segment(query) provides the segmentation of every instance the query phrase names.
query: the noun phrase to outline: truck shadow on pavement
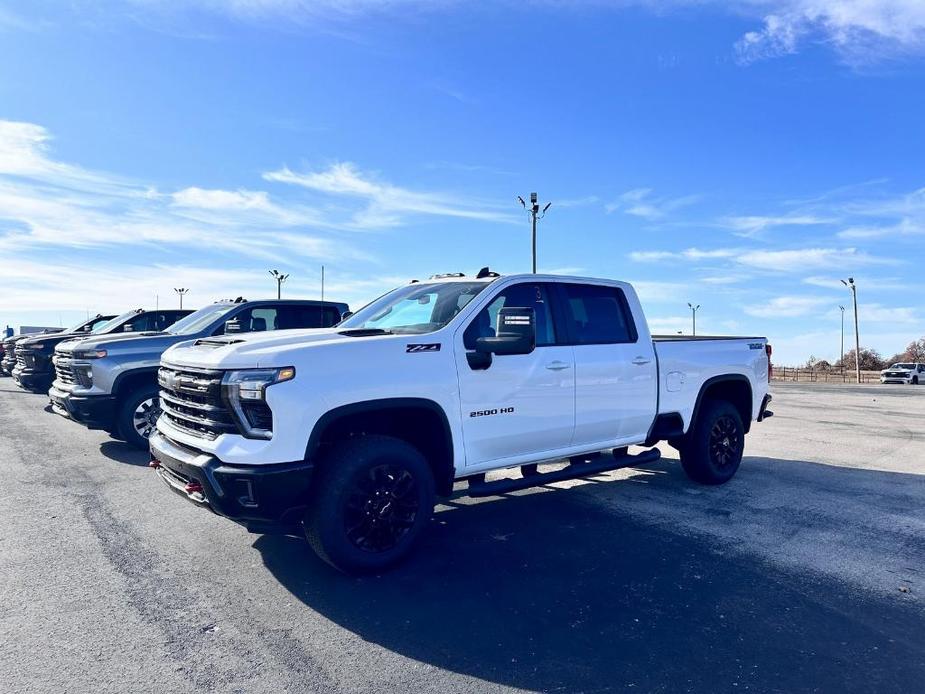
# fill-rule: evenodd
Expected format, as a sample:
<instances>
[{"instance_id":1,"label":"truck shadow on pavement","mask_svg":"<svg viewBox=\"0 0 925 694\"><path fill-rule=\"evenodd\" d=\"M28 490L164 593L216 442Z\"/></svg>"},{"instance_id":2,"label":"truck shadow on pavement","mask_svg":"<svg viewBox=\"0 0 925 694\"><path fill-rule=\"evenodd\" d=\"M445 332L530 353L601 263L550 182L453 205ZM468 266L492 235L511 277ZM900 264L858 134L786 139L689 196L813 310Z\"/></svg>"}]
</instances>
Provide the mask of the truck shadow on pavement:
<instances>
[{"instance_id":1,"label":"truck shadow on pavement","mask_svg":"<svg viewBox=\"0 0 925 694\"><path fill-rule=\"evenodd\" d=\"M833 580L778 570L757 559L735 555L706 540L673 532L663 524L644 523L614 508L601 508L593 496L620 497L619 486L634 482L656 486L687 484L672 464L663 462L636 478L452 506L438 514L416 553L404 564L383 576L352 578L340 575L315 558L301 539L265 535L254 542L268 570L303 604L367 641L424 664L496 684L533 690L606 691L630 688L634 691L920 691L925 677L925 650L919 638L925 625L918 610L851 591ZM754 471L775 460L757 458L751 462ZM799 461L775 461L780 465L816 465ZM438 688L438 672L426 679ZM855 470L866 475L895 474Z\"/></svg>"},{"instance_id":2,"label":"truck shadow on pavement","mask_svg":"<svg viewBox=\"0 0 925 694\"><path fill-rule=\"evenodd\" d=\"M147 466L151 458L150 452L137 449L124 442L116 440L109 440L100 443L100 451L102 455L113 461L129 465L138 466Z\"/></svg>"}]
</instances>

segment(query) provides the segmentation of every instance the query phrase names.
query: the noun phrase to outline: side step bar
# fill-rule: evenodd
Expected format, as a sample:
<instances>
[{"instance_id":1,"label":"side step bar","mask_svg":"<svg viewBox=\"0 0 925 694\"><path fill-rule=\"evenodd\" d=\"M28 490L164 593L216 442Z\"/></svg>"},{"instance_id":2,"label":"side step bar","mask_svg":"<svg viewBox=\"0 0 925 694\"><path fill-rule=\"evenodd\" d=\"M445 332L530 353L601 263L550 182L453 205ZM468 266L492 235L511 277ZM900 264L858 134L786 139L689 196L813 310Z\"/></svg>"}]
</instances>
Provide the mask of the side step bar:
<instances>
[{"instance_id":1,"label":"side step bar","mask_svg":"<svg viewBox=\"0 0 925 694\"><path fill-rule=\"evenodd\" d=\"M472 497L482 497L503 494L510 492L555 482L586 477L614 470L653 462L660 459L662 453L657 449L649 449L638 454L615 457L608 455L593 459L591 462L569 464L565 468L545 473L530 474L521 478L506 478L490 481L484 481L484 475L475 476L469 480L467 494Z\"/></svg>"}]
</instances>

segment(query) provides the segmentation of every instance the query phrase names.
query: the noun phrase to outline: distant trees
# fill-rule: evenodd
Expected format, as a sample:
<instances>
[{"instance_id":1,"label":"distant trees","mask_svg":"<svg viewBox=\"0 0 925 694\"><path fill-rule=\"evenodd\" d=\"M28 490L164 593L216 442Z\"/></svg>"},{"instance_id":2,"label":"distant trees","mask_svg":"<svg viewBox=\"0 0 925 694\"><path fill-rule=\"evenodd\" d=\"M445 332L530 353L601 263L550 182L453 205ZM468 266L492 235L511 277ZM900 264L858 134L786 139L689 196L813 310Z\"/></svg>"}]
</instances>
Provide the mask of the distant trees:
<instances>
[{"instance_id":1,"label":"distant trees","mask_svg":"<svg viewBox=\"0 0 925 694\"><path fill-rule=\"evenodd\" d=\"M860 351L860 366L861 370L873 370L877 371L883 369L887 365L877 350L862 347ZM850 370L855 368L855 350L852 349L844 355L843 359L838 360L835 364L836 367Z\"/></svg>"},{"instance_id":2,"label":"distant trees","mask_svg":"<svg viewBox=\"0 0 925 694\"><path fill-rule=\"evenodd\" d=\"M921 363L925 363L925 337L912 341L906 348L904 352L895 355L889 360L888 364L904 362Z\"/></svg>"}]
</instances>

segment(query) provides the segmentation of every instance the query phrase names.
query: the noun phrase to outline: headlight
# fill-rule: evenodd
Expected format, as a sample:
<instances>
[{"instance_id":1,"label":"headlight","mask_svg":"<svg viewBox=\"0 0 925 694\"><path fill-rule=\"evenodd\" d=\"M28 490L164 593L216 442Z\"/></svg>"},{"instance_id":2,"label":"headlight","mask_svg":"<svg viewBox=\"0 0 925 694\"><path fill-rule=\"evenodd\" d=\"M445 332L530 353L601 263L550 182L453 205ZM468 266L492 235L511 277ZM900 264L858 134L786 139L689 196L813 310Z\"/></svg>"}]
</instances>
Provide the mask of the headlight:
<instances>
[{"instance_id":1,"label":"headlight","mask_svg":"<svg viewBox=\"0 0 925 694\"><path fill-rule=\"evenodd\" d=\"M74 359L92 359L105 358L108 354L107 350L103 349L92 350L88 349L79 349L73 351L72 355Z\"/></svg>"},{"instance_id":2,"label":"headlight","mask_svg":"<svg viewBox=\"0 0 925 694\"><path fill-rule=\"evenodd\" d=\"M272 435L272 413L265 401L266 389L275 384L290 380L295 377L295 370L292 366L273 369L253 369L230 371L225 374L222 381L223 396L244 436L250 438L270 439Z\"/></svg>"}]
</instances>

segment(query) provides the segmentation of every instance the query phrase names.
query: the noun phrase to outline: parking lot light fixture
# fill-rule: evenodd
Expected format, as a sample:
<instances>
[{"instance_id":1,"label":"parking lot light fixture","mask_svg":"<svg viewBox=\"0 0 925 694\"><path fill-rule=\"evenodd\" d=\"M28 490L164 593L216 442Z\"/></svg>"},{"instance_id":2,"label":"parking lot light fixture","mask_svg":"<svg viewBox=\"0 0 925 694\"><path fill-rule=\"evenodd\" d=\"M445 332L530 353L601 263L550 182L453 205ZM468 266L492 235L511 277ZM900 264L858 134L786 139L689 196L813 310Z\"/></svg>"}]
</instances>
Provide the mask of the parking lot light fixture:
<instances>
[{"instance_id":1,"label":"parking lot light fixture","mask_svg":"<svg viewBox=\"0 0 925 694\"><path fill-rule=\"evenodd\" d=\"M692 312L692 335L696 337L696 313L700 306L699 304L695 306L688 302L688 306L689 306Z\"/></svg>"},{"instance_id":2,"label":"parking lot light fixture","mask_svg":"<svg viewBox=\"0 0 925 694\"><path fill-rule=\"evenodd\" d=\"M281 274L278 270L274 269L268 271L275 279L277 283L277 300L281 299L281 286L284 281L289 278L289 274Z\"/></svg>"},{"instance_id":3,"label":"parking lot light fixture","mask_svg":"<svg viewBox=\"0 0 925 694\"><path fill-rule=\"evenodd\" d=\"M844 368L844 319L845 307L839 304L839 308L841 312L841 330L840 353L840 363L843 370Z\"/></svg>"},{"instance_id":4,"label":"parking lot light fixture","mask_svg":"<svg viewBox=\"0 0 925 694\"><path fill-rule=\"evenodd\" d=\"M850 277L846 280L840 280L845 286L849 288L852 293L854 314L855 334L855 347L856 383L861 384L860 366L859 330L856 286L854 278Z\"/></svg>"},{"instance_id":5,"label":"parking lot light fixture","mask_svg":"<svg viewBox=\"0 0 925 694\"><path fill-rule=\"evenodd\" d=\"M174 290L179 296L179 307L182 311L183 305L183 296L189 292L189 288L174 288Z\"/></svg>"}]
</instances>

